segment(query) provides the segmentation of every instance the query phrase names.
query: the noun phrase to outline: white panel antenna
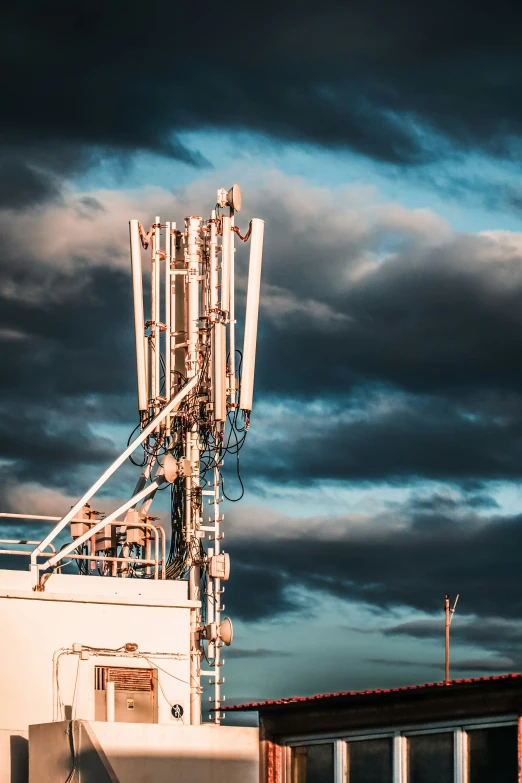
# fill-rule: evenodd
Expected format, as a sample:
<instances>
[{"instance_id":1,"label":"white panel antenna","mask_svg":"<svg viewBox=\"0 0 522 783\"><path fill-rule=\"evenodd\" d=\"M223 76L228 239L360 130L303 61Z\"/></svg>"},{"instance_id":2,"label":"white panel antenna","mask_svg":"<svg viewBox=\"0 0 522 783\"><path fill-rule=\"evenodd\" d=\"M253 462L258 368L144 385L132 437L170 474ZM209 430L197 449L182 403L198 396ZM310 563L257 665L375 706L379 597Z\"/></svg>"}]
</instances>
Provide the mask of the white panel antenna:
<instances>
[{"instance_id":1,"label":"white panel antenna","mask_svg":"<svg viewBox=\"0 0 522 783\"><path fill-rule=\"evenodd\" d=\"M259 219L253 219L251 223L250 250L245 322L242 373L242 380L240 396L240 409L248 412L252 410L253 404L253 394L259 306L264 228L264 221Z\"/></svg>"},{"instance_id":2,"label":"white panel antenna","mask_svg":"<svg viewBox=\"0 0 522 783\"><path fill-rule=\"evenodd\" d=\"M139 231L139 225L137 220L130 220L130 239L131 263L134 303L134 311L138 392L138 408L141 413L146 411L148 406L148 397L146 389L147 367L146 369L143 330L144 316L141 254L142 246Z\"/></svg>"},{"instance_id":3,"label":"white panel antenna","mask_svg":"<svg viewBox=\"0 0 522 783\"><path fill-rule=\"evenodd\" d=\"M230 304L230 275L231 253L231 218L225 215L222 220L222 236L221 259L221 294L220 299L222 312L228 313Z\"/></svg>"}]
</instances>

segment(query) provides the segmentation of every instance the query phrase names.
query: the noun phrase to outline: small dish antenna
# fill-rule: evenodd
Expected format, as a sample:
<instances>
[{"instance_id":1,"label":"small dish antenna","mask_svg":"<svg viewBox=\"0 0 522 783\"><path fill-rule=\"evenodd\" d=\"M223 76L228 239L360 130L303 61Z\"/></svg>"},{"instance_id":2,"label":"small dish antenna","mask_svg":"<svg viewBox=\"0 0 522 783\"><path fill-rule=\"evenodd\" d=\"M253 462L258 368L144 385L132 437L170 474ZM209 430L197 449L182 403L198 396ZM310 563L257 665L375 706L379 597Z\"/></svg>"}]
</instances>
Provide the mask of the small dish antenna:
<instances>
[{"instance_id":1,"label":"small dish antenna","mask_svg":"<svg viewBox=\"0 0 522 783\"><path fill-rule=\"evenodd\" d=\"M219 625L217 623L213 622L203 628L207 641L214 641L219 638L226 646L230 646L233 639L233 627L231 619L229 617L225 617Z\"/></svg>"},{"instance_id":2,"label":"small dish antenna","mask_svg":"<svg viewBox=\"0 0 522 783\"><path fill-rule=\"evenodd\" d=\"M164 474L166 481L170 483L174 482L177 478L179 473L178 463L174 456L170 452L165 456L163 464Z\"/></svg>"},{"instance_id":3,"label":"small dish antenna","mask_svg":"<svg viewBox=\"0 0 522 783\"><path fill-rule=\"evenodd\" d=\"M233 638L233 627L231 619L229 617L225 617L219 626L219 637L226 646L230 646L232 642Z\"/></svg>"},{"instance_id":4,"label":"small dish antenna","mask_svg":"<svg viewBox=\"0 0 522 783\"><path fill-rule=\"evenodd\" d=\"M238 212L241 210L242 202L242 197L241 190L238 184L234 184L227 192L224 188L219 189L217 195L217 205L223 208L227 206L231 208L234 212Z\"/></svg>"},{"instance_id":5,"label":"small dish antenna","mask_svg":"<svg viewBox=\"0 0 522 783\"><path fill-rule=\"evenodd\" d=\"M239 212L241 210L242 200L242 196L240 188L238 184L234 184L230 189L227 194L227 206L231 207L235 212Z\"/></svg>"}]
</instances>

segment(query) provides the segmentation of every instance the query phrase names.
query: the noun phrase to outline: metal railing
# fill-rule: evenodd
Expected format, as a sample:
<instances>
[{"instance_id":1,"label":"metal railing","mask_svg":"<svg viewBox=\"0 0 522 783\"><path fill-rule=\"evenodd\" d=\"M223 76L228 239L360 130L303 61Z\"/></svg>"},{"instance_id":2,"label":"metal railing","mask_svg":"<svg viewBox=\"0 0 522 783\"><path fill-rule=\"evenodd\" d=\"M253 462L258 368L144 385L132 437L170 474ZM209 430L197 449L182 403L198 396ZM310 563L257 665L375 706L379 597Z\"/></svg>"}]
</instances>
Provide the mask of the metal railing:
<instances>
[{"instance_id":1,"label":"metal railing","mask_svg":"<svg viewBox=\"0 0 522 783\"><path fill-rule=\"evenodd\" d=\"M126 528L139 529L144 531L143 539L145 551L145 558L139 555L133 556L129 554L120 556L114 555L96 554L96 539L96 533L91 534L86 542L91 554L81 554L74 551L69 554L70 560L81 560L91 562L95 567L97 560L101 563L113 563L111 576L118 576L118 563L138 564L148 569L153 568L153 576L155 580L166 579L166 539L165 532L162 526L142 521L127 523L115 520L109 520L104 527L123 528L119 544L123 547L128 545L125 540L125 534ZM61 517L1 512L0 518L21 519L32 519L42 521L54 522L59 521ZM23 545L37 546L41 542L29 540L0 539L0 544ZM0 548L0 555L20 555L31 556L31 551ZM49 558L54 557L58 554L52 542L45 546L50 552L41 551L38 556ZM81 523L88 528L97 525L97 520L91 520L84 518L74 518L70 522ZM119 573L124 573L129 570L122 568ZM151 548L151 537L153 537L154 544Z\"/></svg>"},{"instance_id":2,"label":"metal railing","mask_svg":"<svg viewBox=\"0 0 522 783\"><path fill-rule=\"evenodd\" d=\"M38 544L40 542L28 540L0 539L0 544L23 545L29 545L33 546ZM0 555L30 555L30 552L23 550L7 550L0 547ZM51 551L47 553L43 552L41 554L42 557L50 557L56 554L56 548L51 544L47 545ZM8 516L4 514L0 514L0 516Z\"/></svg>"}]
</instances>

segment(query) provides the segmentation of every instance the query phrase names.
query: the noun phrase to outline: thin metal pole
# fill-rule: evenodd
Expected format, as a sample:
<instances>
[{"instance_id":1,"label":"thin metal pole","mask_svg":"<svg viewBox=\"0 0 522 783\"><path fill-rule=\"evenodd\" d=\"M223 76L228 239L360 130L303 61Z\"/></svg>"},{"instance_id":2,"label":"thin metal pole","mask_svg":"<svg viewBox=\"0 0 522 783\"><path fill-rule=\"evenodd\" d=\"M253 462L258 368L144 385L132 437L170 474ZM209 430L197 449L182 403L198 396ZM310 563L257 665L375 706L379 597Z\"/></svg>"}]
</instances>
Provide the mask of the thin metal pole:
<instances>
[{"instance_id":1,"label":"thin metal pole","mask_svg":"<svg viewBox=\"0 0 522 783\"><path fill-rule=\"evenodd\" d=\"M171 261L171 242L170 238L171 224L167 221L165 231L166 235L165 242L165 251L166 255L165 262L165 354L165 397L168 402L171 396L171 358L170 343L171 321L171 298L170 293L171 277L170 273ZM169 420L166 421L166 435L170 434Z\"/></svg>"},{"instance_id":2,"label":"thin metal pole","mask_svg":"<svg viewBox=\"0 0 522 783\"><path fill-rule=\"evenodd\" d=\"M151 359L150 355L151 347L151 342L148 335L144 335L143 340L144 346L145 368L145 379L146 401L146 410L148 413L150 406L150 400L151 396L150 385L150 371Z\"/></svg>"},{"instance_id":3,"label":"thin metal pole","mask_svg":"<svg viewBox=\"0 0 522 783\"><path fill-rule=\"evenodd\" d=\"M445 599L445 682L449 682L450 676L449 671L450 673L450 597L447 593Z\"/></svg>"},{"instance_id":4,"label":"thin metal pole","mask_svg":"<svg viewBox=\"0 0 522 783\"><path fill-rule=\"evenodd\" d=\"M200 251L198 242L201 218L192 216L185 219L187 230L187 295L186 324L187 346L186 373L188 379L196 374L198 365L199 319L200 313L199 276ZM190 563L189 580L189 599L195 601L200 601L200 575L201 569L198 557L200 543L198 536L199 521L197 504L192 503L193 490L199 485L199 474L200 470L199 457L198 432L197 424L195 422L186 437L186 458L190 460L190 474L185 479L186 534L188 542ZM194 608L191 610L190 627L190 725L197 725L201 724L200 645L198 629L200 618L198 610Z\"/></svg>"},{"instance_id":5,"label":"thin metal pole","mask_svg":"<svg viewBox=\"0 0 522 783\"><path fill-rule=\"evenodd\" d=\"M150 391L151 403L153 415L157 412L156 405L157 385L158 383L155 358L157 354L157 350L155 330L155 324L158 319L157 308L156 274L156 270L158 263L156 248L157 237L156 236L156 229L152 235L151 250L151 277L150 281L151 297L151 328L150 332L151 336L150 345Z\"/></svg>"},{"instance_id":6,"label":"thin metal pole","mask_svg":"<svg viewBox=\"0 0 522 783\"><path fill-rule=\"evenodd\" d=\"M170 362L171 376L169 380L169 384L170 394L176 391L172 381L172 372L176 369L175 360L175 345L176 339L175 335L176 329L176 276L171 274L176 265L176 243L177 235L175 222L171 222L170 251L171 262L169 272L169 280L166 294L170 300L170 330L168 334L168 338L167 349L170 355ZM170 431L171 420L171 416L167 421Z\"/></svg>"},{"instance_id":7,"label":"thin metal pole","mask_svg":"<svg viewBox=\"0 0 522 783\"><path fill-rule=\"evenodd\" d=\"M218 322L213 324L211 340L212 350L212 394L214 413L214 420L217 422L226 422L227 409L226 404L227 400L226 389L227 384L226 375L226 327L224 323Z\"/></svg>"},{"instance_id":8,"label":"thin metal pole","mask_svg":"<svg viewBox=\"0 0 522 783\"><path fill-rule=\"evenodd\" d=\"M5 539L0 539L0 544L6 544L29 545L35 545L39 543L38 541L27 540ZM52 553L57 553L55 548L51 543L49 546ZM28 554L28 552L23 550L16 550L21 552L24 554Z\"/></svg>"},{"instance_id":9,"label":"thin metal pole","mask_svg":"<svg viewBox=\"0 0 522 783\"><path fill-rule=\"evenodd\" d=\"M23 555L28 556L30 552L23 550L14 550L4 549L0 548L0 555ZM39 556L46 557L52 557L52 552L50 553L43 553ZM33 544L36 542L31 542L29 543ZM18 541L14 543L19 543Z\"/></svg>"},{"instance_id":10,"label":"thin metal pole","mask_svg":"<svg viewBox=\"0 0 522 783\"><path fill-rule=\"evenodd\" d=\"M106 722L115 722L115 681L106 681Z\"/></svg>"},{"instance_id":11,"label":"thin metal pole","mask_svg":"<svg viewBox=\"0 0 522 783\"><path fill-rule=\"evenodd\" d=\"M29 520L30 519L45 521L59 521L63 518L59 516L51 516L43 515L11 513L7 512L0 513L0 518L8 518ZM70 520L73 521L85 521L83 517ZM32 543L38 543L37 541Z\"/></svg>"},{"instance_id":12,"label":"thin metal pole","mask_svg":"<svg viewBox=\"0 0 522 783\"><path fill-rule=\"evenodd\" d=\"M154 279L152 282L155 293L155 299L156 307L153 327L154 331L154 357L155 379L155 387L153 391L155 409L154 410L156 414L159 409L160 384L161 364L160 359L161 355L160 336L161 306L161 301L160 292L161 288L160 267L160 219L158 215L156 218L155 237L155 268Z\"/></svg>"},{"instance_id":13,"label":"thin metal pole","mask_svg":"<svg viewBox=\"0 0 522 783\"><path fill-rule=\"evenodd\" d=\"M229 259L229 343L230 350L228 386L230 390L230 400L233 408L235 405L236 399L235 376L235 241L234 243L235 233L231 231L230 236ZM231 215L230 222L232 228L234 225L234 211L230 209Z\"/></svg>"},{"instance_id":14,"label":"thin metal pole","mask_svg":"<svg viewBox=\"0 0 522 783\"><path fill-rule=\"evenodd\" d=\"M187 222L187 261L188 265L187 274L188 291L187 296L187 368L187 377L192 377L196 374L198 363L199 315L199 297L198 293L199 287L199 255L198 236L201 218L197 217L188 217Z\"/></svg>"},{"instance_id":15,"label":"thin metal pole","mask_svg":"<svg viewBox=\"0 0 522 783\"><path fill-rule=\"evenodd\" d=\"M214 699L215 721L219 725L221 722L221 681L220 677L221 659L221 649L222 643L220 638L215 639L214 670ZM214 470L214 488L215 492L214 501L214 550L215 554L220 554L220 542L221 538L220 527L221 517L219 509L219 505L221 500L220 493L220 486L219 471L216 467ZM221 596L225 589L221 587L221 580L216 577L213 581L214 601L214 619L219 630L221 621Z\"/></svg>"},{"instance_id":16,"label":"thin metal pole","mask_svg":"<svg viewBox=\"0 0 522 783\"><path fill-rule=\"evenodd\" d=\"M209 274L209 281L210 293L209 302L211 314L211 318L215 318L215 310L216 312L218 298L217 293L217 238L216 215L215 210L212 210L211 215L210 234L209 253L210 257L209 261L210 265Z\"/></svg>"}]
</instances>

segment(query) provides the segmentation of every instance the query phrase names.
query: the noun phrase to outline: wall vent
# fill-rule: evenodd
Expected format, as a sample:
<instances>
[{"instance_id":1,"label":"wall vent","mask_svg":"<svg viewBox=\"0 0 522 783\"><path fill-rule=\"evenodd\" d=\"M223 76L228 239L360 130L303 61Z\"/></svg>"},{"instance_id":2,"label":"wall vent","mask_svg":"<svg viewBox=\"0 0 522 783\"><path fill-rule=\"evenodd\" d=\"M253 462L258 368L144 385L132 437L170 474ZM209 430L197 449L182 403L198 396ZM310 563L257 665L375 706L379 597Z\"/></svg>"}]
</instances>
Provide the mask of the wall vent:
<instances>
[{"instance_id":1,"label":"wall vent","mask_svg":"<svg viewBox=\"0 0 522 783\"><path fill-rule=\"evenodd\" d=\"M149 692L154 690L154 676L156 670L149 668L119 667L105 667L95 666L95 690L104 692L107 681L115 682L115 691L136 691Z\"/></svg>"}]
</instances>

